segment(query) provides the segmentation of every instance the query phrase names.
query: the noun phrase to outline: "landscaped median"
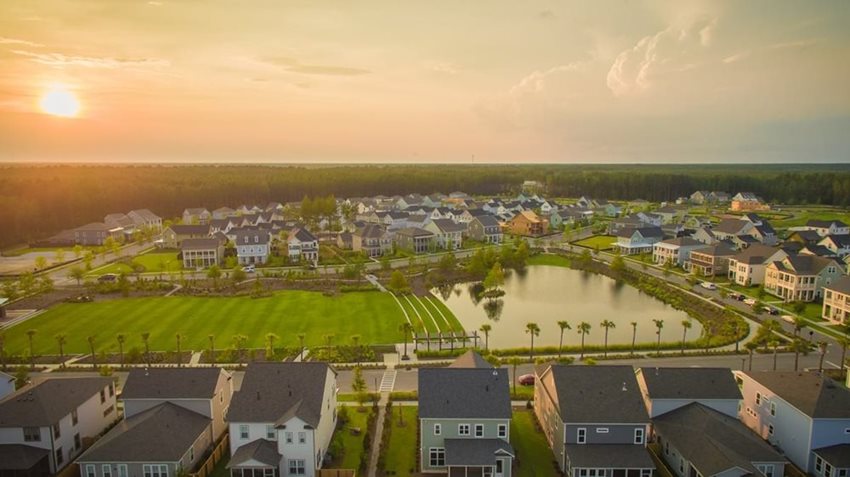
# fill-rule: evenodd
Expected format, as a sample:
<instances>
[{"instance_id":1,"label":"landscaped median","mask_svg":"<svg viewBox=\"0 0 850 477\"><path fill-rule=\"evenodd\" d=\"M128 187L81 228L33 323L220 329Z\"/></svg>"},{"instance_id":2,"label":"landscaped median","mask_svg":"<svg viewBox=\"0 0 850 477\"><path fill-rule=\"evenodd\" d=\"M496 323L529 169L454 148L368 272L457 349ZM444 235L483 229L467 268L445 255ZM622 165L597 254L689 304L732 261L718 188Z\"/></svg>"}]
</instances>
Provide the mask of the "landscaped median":
<instances>
[{"instance_id":1,"label":"landscaped median","mask_svg":"<svg viewBox=\"0 0 850 477\"><path fill-rule=\"evenodd\" d=\"M378 467L378 475L385 476L405 477L417 474L419 466L417 453L418 447L418 406L393 406L392 403L387 403Z\"/></svg>"}]
</instances>

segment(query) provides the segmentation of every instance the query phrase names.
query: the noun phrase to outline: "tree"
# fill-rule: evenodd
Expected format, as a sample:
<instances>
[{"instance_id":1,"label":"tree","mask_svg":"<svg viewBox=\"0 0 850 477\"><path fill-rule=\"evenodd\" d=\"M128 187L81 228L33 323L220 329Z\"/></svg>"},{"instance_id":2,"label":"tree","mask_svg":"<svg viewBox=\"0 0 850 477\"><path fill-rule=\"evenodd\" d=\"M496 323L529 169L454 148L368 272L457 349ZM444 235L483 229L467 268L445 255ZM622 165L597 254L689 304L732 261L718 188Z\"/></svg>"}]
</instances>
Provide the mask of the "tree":
<instances>
[{"instance_id":1,"label":"tree","mask_svg":"<svg viewBox=\"0 0 850 477\"><path fill-rule=\"evenodd\" d=\"M149 344L150 333L148 332L141 333L141 337L144 343L145 349L145 355L146 365L150 368L151 362L151 358Z\"/></svg>"},{"instance_id":2,"label":"tree","mask_svg":"<svg viewBox=\"0 0 850 477\"><path fill-rule=\"evenodd\" d=\"M795 353L794 371L798 371L799 367L799 356L801 353L808 356L809 349L809 345L804 339L797 337L792 340L792 348Z\"/></svg>"},{"instance_id":3,"label":"tree","mask_svg":"<svg viewBox=\"0 0 850 477\"><path fill-rule=\"evenodd\" d=\"M6 372L7 366L6 362L5 345L5 334L0 331L0 366L2 366L2 370Z\"/></svg>"},{"instance_id":4,"label":"tree","mask_svg":"<svg viewBox=\"0 0 850 477\"><path fill-rule=\"evenodd\" d=\"M274 333L266 333L267 347L267 353L266 360L271 362L274 358L274 342L280 337Z\"/></svg>"},{"instance_id":5,"label":"tree","mask_svg":"<svg viewBox=\"0 0 850 477\"><path fill-rule=\"evenodd\" d=\"M799 316L794 316L793 319L794 333L794 337L799 337L802 331L807 325L807 321L803 317Z\"/></svg>"},{"instance_id":6,"label":"tree","mask_svg":"<svg viewBox=\"0 0 850 477\"><path fill-rule=\"evenodd\" d=\"M240 266L235 267L231 273L231 277L234 287L246 279L247 275L243 268Z\"/></svg>"},{"instance_id":7,"label":"tree","mask_svg":"<svg viewBox=\"0 0 850 477\"><path fill-rule=\"evenodd\" d=\"M119 351L120 366L119 369L123 369L125 364L124 359L124 345L126 341L126 335L122 333L119 333L115 336L118 343Z\"/></svg>"},{"instance_id":8,"label":"tree","mask_svg":"<svg viewBox=\"0 0 850 477\"><path fill-rule=\"evenodd\" d=\"M683 332L681 344L681 354L684 355L685 351L686 336L688 331L692 326L692 322L690 318L683 319L681 323L683 328ZM708 335L706 341L710 341Z\"/></svg>"},{"instance_id":9,"label":"tree","mask_svg":"<svg viewBox=\"0 0 850 477\"><path fill-rule=\"evenodd\" d=\"M409 359L407 350L408 334L412 333L413 327L410 322L405 321L399 325L399 329L403 335L404 353L402 359L406 360Z\"/></svg>"},{"instance_id":10,"label":"tree","mask_svg":"<svg viewBox=\"0 0 850 477\"><path fill-rule=\"evenodd\" d=\"M35 267L39 270L45 269L48 263L46 257L39 255L35 260Z\"/></svg>"},{"instance_id":11,"label":"tree","mask_svg":"<svg viewBox=\"0 0 850 477\"><path fill-rule=\"evenodd\" d=\"M590 333L591 327L590 323L585 322L581 322L578 326L578 332L581 336L581 346L580 359L584 359L585 343L585 339L586 335Z\"/></svg>"},{"instance_id":12,"label":"tree","mask_svg":"<svg viewBox=\"0 0 850 477\"><path fill-rule=\"evenodd\" d=\"M248 337L242 334L238 334L233 336L232 340L233 344L238 356L239 364L242 365L244 360L245 345L248 339Z\"/></svg>"},{"instance_id":13,"label":"tree","mask_svg":"<svg viewBox=\"0 0 850 477\"><path fill-rule=\"evenodd\" d=\"M398 293L405 293L409 291L410 287L408 283L407 279L404 275L400 270L396 270L392 272L388 288Z\"/></svg>"},{"instance_id":14,"label":"tree","mask_svg":"<svg viewBox=\"0 0 850 477\"><path fill-rule=\"evenodd\" d=\"M748 351L749 356L749 360L748 371L752 371L753 356L755 351L758 347L758 344L753 341L748 341L744 346L747 351Z\"/></svg>"},{"instance_id":15,"label":"tree","mask_svg":"<svg viewBox=\"0 0 850 477\"><path fill-rule=\"evenodd\" d=\"M616 327L615 323L609 320L604 320L600 325L605 328L604 335L604 352L603 356L607 358L608 340L608 334L610 329Z\"/></svg>"},{"instance_id":16,"label":"tree","mask_svg":"<svg viewBox=\"0 0 850 477\"><path fill-rule=\"evenodd\" d=\"M843 336L837 340L838 344L840 345L842 349L840 363L840 377L844 376L846 364L846 352L849 345L850 347L850 340L847 336Z\"/></svg>"},{"instance_id":17,"label":"tree","mask_svg":"<svg viewBox=\"0 0 850 477\"><path fill-rule=\"evenodd\" d=\"M533 359L534 338L540 334L540 328L536 323L530 322L526 324L525 332L530 335L531 344L530 345L530 359L534 360Z\"/></svg>"},{"instance_id":18,"label":"tree","mask_svg":"<svg viewBox=\"0 0 850 477\"><path fill-rule=\"evenodd\" d=\"M485 350L489 350L489 334L492 329L492 325L485 323L480 328L480 332L484 333L485 339Z\"/></svg>"},{"instance_id":19,"label":"tree","mask_svg":"<svg viewBox=\"0 0 850 477\"><path fill-rule=\"evenodd\" d=\"M181 344L181 343L183 336L179 332L175 334L176 342L177 367L182 367Z\"/></svg>"},{"instance_id":20,"label":"tree","mask_svg":"<svg viewBox=\"0 0 850 477\"><path fill-rule=\"evenodd\" d=\"M520 358L516 356L512 356L509 360L509 364L512 366L513 386L513 393L516 393L517 375L517 367L521 362Z\"/></svg>"},{"instance_id":21,"label":"tree","mask_svg":"<svg viewBox=\"0 0 850 477\"><path fill-rule=\"evenodd\" d=\"M93 369L97 370L97 358L95 350L95 341L96 337L94 336L88 336L87 339L88 343L90 347L91 354L92 364Z\"/></svg>"},{"instance_id":22,"label":"tree","mask_svg":"<svg viewBox=\"0 0 850 477\"><path fill-rule=\"evenodd\" d=\"M78 244L74 246L72 250L75 257L75 258L79 258L82 256L83 252L83 247Z\"/></svg>"},{"instance_id":23,"label":"tree","mask_svg":"<svg viewBox=\"0 0 850 477\"><path fill-rule=\"evenodd\" d=\"M559 359L562 356L563 338L565 330L572 330L571 326L566 320L562 320L557 322L560 332L559 344L558 355Z\"/></svg>"},{"instance_id":24,"label":"tree","mask_svg":"<svg viewBox=\"0 0 850 477\"><path fill-rule=\"evenodd\" d=\"M444 273L449 272L455 268L457 263L457 260L453 252L448 252L441 257L437 267Z\"/></svg>"},{"instance_id":25,"label":"tree","mask_svg":"<svg viewBox=\"0 0 850 477\"><path fill-rule=\"evenodd\" d=\"M76 280L78 287L85 275L85 270L78 266L74 266L69 270L68 274L68 278Z\"/></svg>"},{"instance_id":26,"label":"tree","mask_svg":"<svg viewBox=\"0 0 850 477\"><path fill-rule=\"evenodd\" d=\"M34 337L37 333L37 329L30 329L26 331L28 339L29 347L30 369L34 371L35 369L35 364L34 359L35 361L34 348Z\"/></svg>"},{"instance_id":27,"label":"tree","mask_svg":"<svg viewBox=\"0 0 850 477\"><path fill-rule=\"evenodd\" d=\"M15 376L15 384L16 390L21 389L29 383L29 378L28 371L26 366L20 366L16 369Z\"/></svg>"},{"instance_id":28,"label":"tree","mask_svg":"<svg viewBox=\"0 0 850 477\"><path fill-rule=\"evenodd\" d=\"M777 361L778 349L780 342L778 338L773 335L768 341L769 345L773 348L773 371L776 371L777 367Z\"/></svg>"},{"instance_id":29,"label":"tree","mask_svg":"<svg viewBox=\"0 0 850 477\"><path fill-rule=\"evenodd\" d=\"M629 323L631 325L633 330L631 344L631 354L633 357L635 353L636 331L638 322L633 321Z\"/></svg>"},{"instance_id":30,"label":"tree","mask_svg":"<svg viewBox=\"0 0 850 477\"><path fill-rule=\"evenodd\" d=\"M653 319L653 323L654 323L657 329L656 333L657 335L657 344L656 349L657 353L660 357L661 331L664 325L664 320Z\"/></svg>"},{"instance_id":31,"label":"tree","mask_svg":"<svg viewBox=\"0 0 850 477\"><path fill-rule=\"evenodd\" d=\"M326 333L323 337L325 341L325 343L328 348L332 347L333 341L335 338L335 334L331 333L327 334Z\"/></svg>"},{"instance_id":32,"label":"tree","mask_svg":"<svg viewBox=\"0 0 850 477\"><path fill-rule=\"evenodd\" d=\"M625 263L623 257L620 255L615 255L610 264L610 269L615 272L619 273L625 270Z\"/></svg>"},{"instance_id":33,"label":"tree","mask_svg":"<svg viewBox=\"0 0 850 477\"><path fill-rule=\"evenodd\" d=\"M65 251L62 249L57 249L55 253L55 262L58 263L63 263L65 260Z\"/></svg>"},{"instance_id":34,"label":"tree","mask_svg":"<svg viewBox=\"0 0 850 477\"><path fill-rule=\"evenodd\" d=\"M495 297L499 289L504 283L504 272L499 262L496 262L488 273L483 282L483 285L486 291L485 292L488 296L488 298Z\"/></svg>"},{"instance_id":35,"label":"tree","mask_svg":"<svg viewBox=\"0 0 850 477\"><path fill-rule=\"evenodd\" d=\"M300 360L303 361L304 355L304 342L306 337L306 333L298 333L297 336L298 339L300 344Z\"/></svg>"},{"instance_id":36,"label":"tree","mask_svg":"<svg viewBox=\"0 0 850 477\"><path fill-rule=\"evenodd\" d=\"M825 341L818 342L818 347L820 352L819 365L819 373L823 374L823 365L825 357L828 348L829 342Z\"/></svg>"},{"instance_id":37,"label":"tree","mask_svg":"<svg viewBox=\"0 0 850 477\"><path fill-rule=\"evenodd\" d=\"M216 360L215 349L215 337L212 333L208 335L208 340L210 344L210 360L212 364L215 364Z\"/></svg>"},{"instance_id":38,"label":"tree","mask_svg":"<svg viewBox=\"0 0 850 477\"><path fill-rule=\"evenodd\" d=\"M65 367L64 351L64 347L67 341L67 335L63 333L59 333L54 336L54 338L57 342L59 350L60 361L61 363L61 367Z\"/></svg>"},{"instance_id":39,"label":"tree","mask_svg":"<svg viewBox=\"0 0 850 477\"><path fill-rule=\"evenodd\" d=\"M213 280L214 289L218 290L218 281L222 275L221 270L218 265L212 265L207 272L207 277Z\"/></svg>"},{"instance_id":40,"label":"tree","mask_svg":"<svg viewBox=\"0 0 850 477\"><path fill-rule=\"evenodd\" d=\"M361 366L357 365L354 369L353 375L352 386L352 391L355 393L360 409L363 409L367 396L366 389L367 391L367 386L364 378L362 372Z\"/></svg>"}]
</instances>

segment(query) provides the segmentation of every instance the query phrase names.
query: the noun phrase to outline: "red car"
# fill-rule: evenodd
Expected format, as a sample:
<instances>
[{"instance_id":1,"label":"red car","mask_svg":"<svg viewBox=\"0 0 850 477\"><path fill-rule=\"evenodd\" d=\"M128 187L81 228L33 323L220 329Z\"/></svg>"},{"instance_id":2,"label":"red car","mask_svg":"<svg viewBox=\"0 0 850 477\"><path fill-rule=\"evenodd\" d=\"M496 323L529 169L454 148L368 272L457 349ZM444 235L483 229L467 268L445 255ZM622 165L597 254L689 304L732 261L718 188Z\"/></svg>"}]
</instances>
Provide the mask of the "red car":
<instances>
[{"instance_id":1,"label":"red car","mask_svg":"<svg viewBox=\"0 0 850 477\"><path fill-rule=\"evenodd\" d=\"M519 384L526 386L530 386L534 385L535 381L535 376L532 374L524 374L526 375L521 375L518 379Z\"/></svg>"}]
</instances>

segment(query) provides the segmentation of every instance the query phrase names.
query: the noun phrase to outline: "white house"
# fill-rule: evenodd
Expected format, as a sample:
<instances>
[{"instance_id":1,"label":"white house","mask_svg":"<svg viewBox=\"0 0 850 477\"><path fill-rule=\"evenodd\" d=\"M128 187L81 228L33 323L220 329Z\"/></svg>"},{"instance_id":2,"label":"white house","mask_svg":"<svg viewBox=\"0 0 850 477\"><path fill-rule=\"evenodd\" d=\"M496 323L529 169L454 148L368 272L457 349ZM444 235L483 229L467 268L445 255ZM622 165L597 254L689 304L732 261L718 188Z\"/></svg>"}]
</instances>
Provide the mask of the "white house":
<instances>
[{"instance_id":1,"label":"white house","mask_svg":"<svg viewBox=\"0 0 850 477\"><path fill-rule=\"evenodd\" d=\"M805 224L805 229L814 231L823 237L829 235L850 235L850 226L839 220L810 220Z\"/></svg>"},{"instance_id":2,"label":"white house","mask_svg":"<svg viewBox=\"0 0 850 477\"><path fill-rule=\"evenodd\" d=\"M315 264L318 260L319 254L319 248L318 239L306 229L302 227L294 231L288 236L287 245L290 261L295 262L302 260L302 259Z\"/></svg>"},{"instance_id":3,"label":"white house","mask_svg":"<svg viewBox=\"0 0 850 477\"><path fill-rule=\"evenodd\" d=\"M270 247L271 237L269 232L255 229L240 228L231 230L231 234L237 251L237 260L240 265L261 264L266 263L270 254Z\"/></svg>"},{"instance_id":4,"label":"white house","mask_svg":"<svg viewBox=\"0 0 850 477\"><path fill-rule=\"evenodd\" d=\"M664 264L668 263L675 266L682 266L689 257L692 250L699 249L706 246L702 243L689 237L681 237L662 241L654 244L653 249L653 261L657 264Z\"/></svg>"},{"instance_id":5,"label":"white house","mask_svg":"<svg viewBox=\"0 0 850 477\"><path fill-rule=\"evenodd\" d=\"M640 227L636 228L625 228L621 229L616 232L617 239L616 246L622 254L627 255L652 252L654 244L655 244L663 239L663 231L658 227Z\"/></svg>"}]
</instances>

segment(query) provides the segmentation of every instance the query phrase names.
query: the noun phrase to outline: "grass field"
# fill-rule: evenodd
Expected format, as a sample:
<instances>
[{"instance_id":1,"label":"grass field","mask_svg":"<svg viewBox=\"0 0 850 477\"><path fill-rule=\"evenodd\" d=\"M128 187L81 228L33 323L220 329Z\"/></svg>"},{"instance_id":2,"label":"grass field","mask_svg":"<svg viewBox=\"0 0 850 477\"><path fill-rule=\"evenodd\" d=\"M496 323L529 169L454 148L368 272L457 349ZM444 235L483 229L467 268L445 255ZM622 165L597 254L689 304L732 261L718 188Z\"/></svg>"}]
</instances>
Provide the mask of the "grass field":
<instances>
[{"instance_id":1,"label":"grass field","mask_svg":"<svg viewBox=\"0 0 850 477\"><path fill-rule=\"evenodd\" d=\"M151 252L139 255L133 258L132 262L143 266L146 272L179 272L182 268L182 263L178 258L178 252L174 251L162 251L160 252ZM118 274L123 273L133 273L133 268L125 263L119 262L110 264L104 267L94 270L91 274L100 275L110 273Z\"/></svg>"},{"instance_id":2,"label":"grass field","mask_svg":"<svg viewBox=\"0 0 850 477\"><path fill-rule=\"evenodd\" d=\"M511 426L511 442L517 453L517 459L518 465L516 473L517 477L554 477L558 475L553 464L554 457L542 432L538 431L535 424L535 418L532 411L524 410L520 411L514 410Z\"/></svg>"},{"instance_id":3,"label":"grass field","mask_svg":"<svg viewBox=\"0 0 850 477\"><path fill-rule=\"evenodd\" d=\"M339 443L342 453L340 456L334 456L333 468L348 469L353 469L358 470L360 467L368 416L373 412L371 407L366 407L363 412L358 411L355 407L347 406L346 411L349 419L343 427L335 432L333 440ZM353 428L360 428L360 433L355 435L351 432Z\"/></svg>"},{"instance_id":4,"label":"grass field","mask_svg":"<svg viewBox=\"0 0 850 477\"><path fill-rule=\"evenodd\" d=\"M616 244L616 237L608 235L597 235L578 241L572 243L575 245L585 247L592 249L606 250L610 250L615 242Z\"/></svg>"},{"instance_id":5,"label":"grass field","mask_svg":"<svg viewBox=\"0 0 850 477\"><path fill-rule=\"evenodd\" d=\"M808 220L839 220L850 224L850 211L836 208L791 208L783 209L783 213L791 213L794 217L787 219L779 219L771 220L771 225L777 228L784 228L805 225Z\"/></svg>"},{"instance_id":6,"label":"grass field","mask_svg":"<svg viewBox=\"0 0 850 477\"><path fill-rule=\"evenodd\" d=\"M404 426L399 425L399 406L393 406L391 415L387 415L386 419L391 419L392 430L387 447L385 451L384 469L387 475L391 475L399 477L412 476L416 471L417 435L417 422L418 408L413 406L401 406Z\"/></svg>"},{"instance_id":7,"label":"grass field","mask_svg":"<svg viewBox=\"0 0 850 477\"><path fill-rule=\"evenodd\" d=\"M62 250L65 254L65 260L75 258L73 247L38 247L34 248L28 247L21 248L2 251L2 256L12 257L19 256L29 253L51 253L55 254L56 252ZM83 251L91 250L93 251L98 249L100 247L90 246L82 246Z\"/></svg>"},{"instance_id":8,"label":"grass field","mask_svg":"<svg viewBox=\"0 0 850 477\"><path fill-rule=\"evenodd\" d=\"M117 351L116 334L123 333L128 337L125 351L135 346L142 347L140 333L149 332L151 349L157 351L176 349L175 333L184 335L182 349L207 349L209 334L216 335L216 346L223 349L231 346L233 336L239 334L247 335L249 347L264 347L266 333L273 332L281 338L276 342L282 346L296 346L298 333L305 333L307 346L323 344L323 335L334 334L337 342L347 342L350 336L358 334L364 344L382 344L398 342L401 338L398 328L404 317L390 294L377 292L354 292L328 297L319 292L284 291L267 298L253 299L246 297L161 297L119 299L85 304L61 304L21 325L13 327L6 332L6 348L9 353L22 354L28 349L26 330L37 329L34 344L36 354L57 354L57 347L54 336L59 333L67 334L66 353L88 353L87 336L95 336L98 350Z\"/></svg>"}]
</instances>

